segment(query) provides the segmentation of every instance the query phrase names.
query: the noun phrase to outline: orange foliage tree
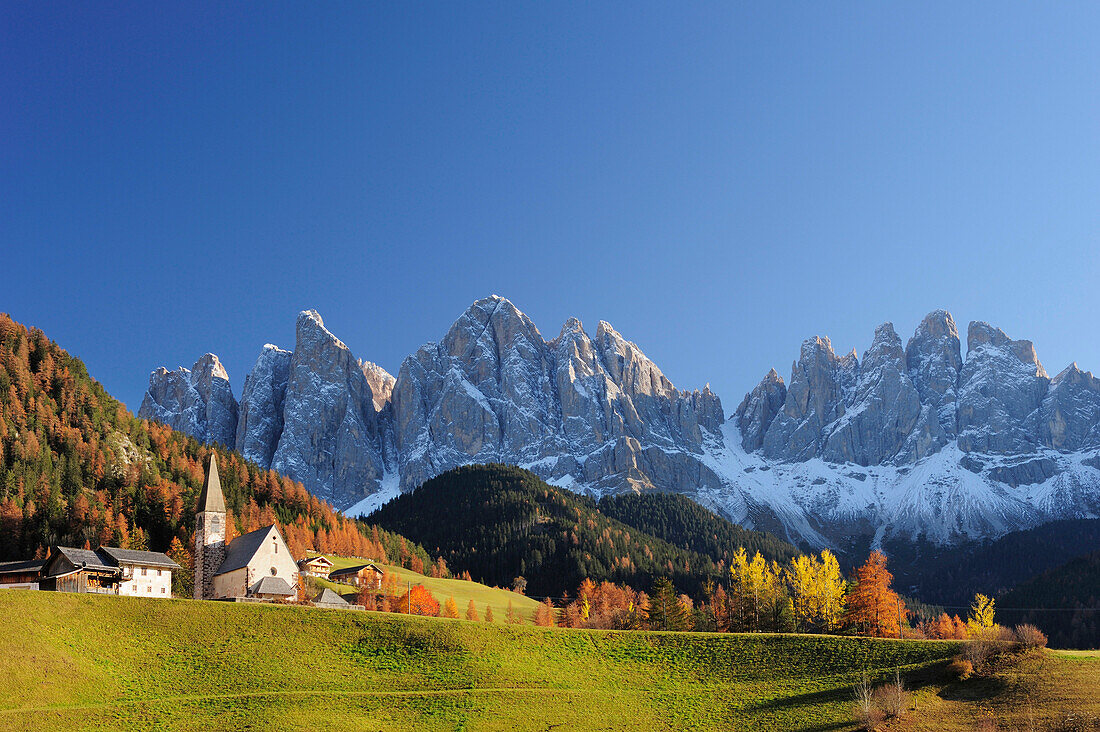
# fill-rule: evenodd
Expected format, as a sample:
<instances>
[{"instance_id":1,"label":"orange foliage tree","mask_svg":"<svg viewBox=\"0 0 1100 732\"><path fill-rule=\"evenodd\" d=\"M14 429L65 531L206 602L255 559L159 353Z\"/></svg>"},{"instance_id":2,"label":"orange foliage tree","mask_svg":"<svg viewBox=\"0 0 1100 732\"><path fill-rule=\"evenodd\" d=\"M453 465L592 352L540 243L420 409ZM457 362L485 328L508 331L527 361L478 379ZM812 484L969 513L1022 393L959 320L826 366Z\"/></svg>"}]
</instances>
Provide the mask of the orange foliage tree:
<instances>
[{"instance_id":1,"label":"orange foliage tree","mask_svg":"<svg viewBox=\"0 0 1100 732\"><path fill-rule=\"evenodd\" d=\"M855 570L855 585L849 592L846 599L847 610L844 619L845 627L858 634L882 637L900 637L900 624L907 615L907 611L896 592L890 588L893 576L886 568L887 558L880 552L874 550L863 565Z\"/></svg>"},{"instance_id":2,"label":"orange foliage tree","mask_svg":"<svg viewBox=\"0 0 1100 732\"><path fill-rule=\"evenodd\" d=\"M395 612L434 617L438 616L440 611L440 605L424 586L418 584L391 603L391 610Z\"/></svg>"}]
</instances>

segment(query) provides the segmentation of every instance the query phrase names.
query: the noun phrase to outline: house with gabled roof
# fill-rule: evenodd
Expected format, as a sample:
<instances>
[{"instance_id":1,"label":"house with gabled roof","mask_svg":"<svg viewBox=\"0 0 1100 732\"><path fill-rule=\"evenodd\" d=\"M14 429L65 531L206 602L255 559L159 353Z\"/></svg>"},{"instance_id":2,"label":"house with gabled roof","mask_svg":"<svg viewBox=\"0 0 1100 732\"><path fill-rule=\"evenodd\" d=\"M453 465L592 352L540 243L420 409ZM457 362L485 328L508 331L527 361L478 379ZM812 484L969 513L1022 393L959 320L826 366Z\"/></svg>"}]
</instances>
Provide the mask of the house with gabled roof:
<instances>
[{"instance_id":1,"label":"house with gabled roof","mask_svg":"<svg viewBox=\"0 0 1100 732\"><path fill-rule=\"evenodd\" d=\"M298 568L278 527L272 524L225 542L226 511L215 454L211 453L208 469L200 496L196 520L194 561L196 599L211 599L296 600L299 585Z\"/></svg>"},{"instance_id":2,"label":"house with gabled roof","mask_svg":"<svg viewBox=\"0 0 1100 732\"><path fill-rule=\"evenodd\" d=\"M40 589L73 592L164 598L172 596L172 573L181 567L163 553L103 546L96 550L54 546L50 550L41 570Z\"/></svg>"},{"instance_id":3,"label":"house with gabled roof","mask_svg":"<svg viewBox=\"0 0 1100 732\"><path fill-rule=\"evenodd\" d=\"M322 555L312 557L308 557L299 561L298 565L300 573L304 575L327 579L334 565L328 558Z\"/></svg>"},{"instance_id":4,"label":"house with gabled roof","mask_svg":"<svg viewBox=\"0 0 1100 732\"><path fill-rule=\"evenodd\" d=\"M346 567L330 571L329 576L330 581L345 583L364 588L377 589L381 588L384 571L371 561L367 563Z\"/></svg>"}]
</instances>

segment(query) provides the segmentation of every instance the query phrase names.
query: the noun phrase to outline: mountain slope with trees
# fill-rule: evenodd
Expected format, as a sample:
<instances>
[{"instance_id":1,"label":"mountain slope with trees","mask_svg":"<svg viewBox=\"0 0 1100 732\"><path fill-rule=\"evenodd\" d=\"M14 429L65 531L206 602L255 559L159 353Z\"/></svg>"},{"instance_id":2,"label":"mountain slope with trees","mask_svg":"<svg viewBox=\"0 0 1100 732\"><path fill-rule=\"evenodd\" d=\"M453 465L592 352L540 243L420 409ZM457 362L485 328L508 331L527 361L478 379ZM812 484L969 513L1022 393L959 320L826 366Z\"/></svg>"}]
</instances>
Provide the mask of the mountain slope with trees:
<instances>
[{"instance_id":1,"label":"mountain slope with trees","mask_svg":"<svg viewBox=\"0 0 1100 732\"><path fill-rule=\"evenodd\" d=\"M794 546L767 532L749 530L732 523L685 496L673 493L630 493L600 498L598 508L603 514L684 549L706 555L729 564L738 548L742 547L751 555L759 552L767 559L783 562L801 554Z\"/></svg>"},{"instance_id":2,"label":"mountain slope with trees","mask_svg":"<svg viewBox=\"0 0 1100 732\"><path fill-rule=\"evenodd\" d=\"M999 600L998 621L1012 624L1027 623L1036 625L1046 632L1053 647L1095 649L1100 647L1100 550L1073 560L1022 583Z\"/></svg>"},{"instance_id":3,"label":"mountain slope with trees","mask_svg":"<svg viewBox=\"0 0 1100 732\"><path fill-rule=\"evenodd\" d=\"M83 363L49 340L41 330L27 328L0 313L0 560L41 556L50 544L96 547L103 544L170 552L182 564L188 564L195 510L209 453L217 452L231 536L277 522L295 556L303 556L306 548L411 563L414 556L426 565L432 562L423 549L397 535L359 525L308 493L302 485L217 446L202 445L193 438L161 424L136 418L89 375Z\"/></svg>"},{"instance_id":4,"label":"mountain slope with trees","mask_svg":"<svg viewBox=\"0 0 1100 732\"><path fill-rule=\"evenodd\" d=\"M976 591L992 596L1001 596L1016 586L1044 572L1090 552L1100 551L1100 519L1077 519L1049 523L1030 529L1010 533L996 540L972 541L949 547L942 547L926 541L909 542L891 541L886 546L898 587L928 603L955 606L966 605Z\"/></svg>"},{"instance_id":5,"label":"mountain slope with trees","mask_svg":"<svg viewBox=\"0 0 1100 732\"><path fill-rule=\"evenodd\" d=\"M648 589L656 576L669 576L680 591L697 592L706 578L722 575L726 563L721 559L685 549L601 513L594 499L549 485L530 472L513 466L490 464L456 468L430 480L414 492L401 495L366 518L368 522L409 537L445 559L453 571L467 570L476 580L493 585L510 585L517 576L524 576L528 595L559 597L574 590L586 578L611 581Z\"/></svg>"}]
</instances>

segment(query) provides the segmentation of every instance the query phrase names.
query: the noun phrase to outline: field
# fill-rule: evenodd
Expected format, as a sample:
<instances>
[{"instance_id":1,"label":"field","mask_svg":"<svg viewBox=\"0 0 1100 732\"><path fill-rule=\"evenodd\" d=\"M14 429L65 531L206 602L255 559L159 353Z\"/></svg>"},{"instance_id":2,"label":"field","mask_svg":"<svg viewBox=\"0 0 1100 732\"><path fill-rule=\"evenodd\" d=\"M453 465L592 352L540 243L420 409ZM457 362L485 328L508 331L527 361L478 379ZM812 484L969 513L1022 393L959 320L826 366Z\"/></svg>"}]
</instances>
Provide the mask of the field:
<instances>
[{"instance_id":1,"label":"field","mask_svg":"<svg viewBox=\"0 0 1100 732\"><path fill-rule=\"evenodd\" d=\"M797 636L632 633L547 629L337 610L0 590L0 613L8 620L0 641L0 730L159 729L175 730L323 728L331 730L684 729L825 730L850 728L850 686L858 668L885 675L898 667L917 684L936 677L938 664L954 652L953 644Z\"/></svg>"},{"instance_id":2,"label":"field","mask_svg":"<svg viewBox=\"0 0 1100 732\"><path fill-rule=\"evenodd\" d=\"M883 679L899 668L913 694L909 714L889 726L893 730L974 730L985 720L996 720L998 729L1096 729L1100 719L1100 653L1051 651L1035 654L989 678L953 683L945 676L945 661L959 650L956 643L803 636L642 633L551 629L337 610L0 590L0 612L7 621L0 637L0 730L164 729L179 730L323 728L329 730L681 730L853 730L851 687L862 670Z\"/></svg>"},{"instance_id":3,"label":"field","mask_svg":"<svg viewBox=\"0 0 1100 732\"><path fill-rule=\"evenodd\" d=\"M375 563L382 569L395 576L399 582L398 593L404 593L408 583L424 585L441 605L451 596L455 599L460 616L464 618L469 600L474 600L480 618L484 619L486 605L493 607L494 622L504 624L508 605L511 601L514 611L523 617L526 623L531 624L533 614L538 605L537 601L510 591L463 580L434 578L397 566ZM326 555L336 568L363 564L366 560ZM348 585L321 581L322 585L329 587L351 599L355 589Z\"/></svg>"}]
</instances>

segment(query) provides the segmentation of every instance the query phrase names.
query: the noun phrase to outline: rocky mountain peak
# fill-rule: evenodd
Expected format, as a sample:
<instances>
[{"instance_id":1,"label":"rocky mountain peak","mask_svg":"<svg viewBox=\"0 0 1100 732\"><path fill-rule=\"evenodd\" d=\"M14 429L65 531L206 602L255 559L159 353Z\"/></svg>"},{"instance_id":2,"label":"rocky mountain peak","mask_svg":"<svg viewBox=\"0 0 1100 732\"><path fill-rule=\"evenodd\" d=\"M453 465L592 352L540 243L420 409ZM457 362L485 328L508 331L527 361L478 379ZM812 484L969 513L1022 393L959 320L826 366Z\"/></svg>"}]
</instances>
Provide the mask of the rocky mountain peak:
<instances>
[{"instance_id":1,"label":"rocky mountain peak","mask_svg":"<svg viewBox=\"0 0 1100 732\"><path fill-rule=\"evenodd\" d=\"M284 426L283 412L292 354L272 344L265 344L250 373L246 378L241 398L236 437L236 448L244 457L264 466L270 466Z\"/></svg>"},{"instance_id":2,"label":"rocky mountain peak","mask_svg":"<svg viewBox=\"0 0 1100 732\"><path fill-rule=\"evenodd\" d=\"M1029 450L1039 443L1039 409L1047 391L1049 380L1030 341L1010 339L1003 331L984 322L971 322L968 331L968 354L959 378L959 393L957 417L959 445L964 451L981 451L997 453L1017 453Z\"/></svg>"},{"instance_id":3,"label":"rocky mountain peak","mask_svg":"<svg viewBox=\"0 0 1100 732\"><path fill-rule=\"evenodd\" d=\"M234 447L238 412L238 406L231 389L227 373L216 355L208 352L198 359L191 370L181 367L171 372L161 367L152 372L148 389L138 413L139 417L158 420L203 442L217 442L228 447Z\"/></svg>"},{"instance_id":4,"label":"rocky mountain peak","mask_svg":"<svg viewBox=\"0 0 1100 732\"><path fill-rule=\"evenodd\" d=\"M379 365L369 361L360 361L360 367L372 391L373 401L376 411L381 411L391 399L394 386L397 379Z\"/></svg>"},{"instance_id":5,"label":"rocky mountain peak","mask_svg":"<svg viewBox=\"0 0 1100 732\"><path fill-rule=\"evenodd\" d=\"M733 417L739 427L742 438L741 442L744 450L751 452L763 446L765 435L772 422L783 407L787 394L787 388L778 372L773 367L758 384L744 398L737 408Z\"/></svg>"}]
</instances>

